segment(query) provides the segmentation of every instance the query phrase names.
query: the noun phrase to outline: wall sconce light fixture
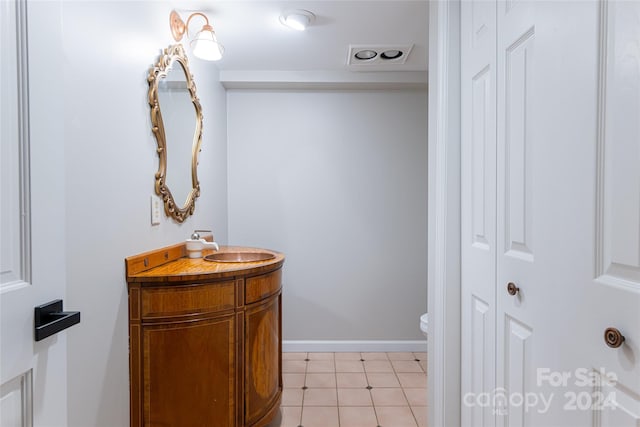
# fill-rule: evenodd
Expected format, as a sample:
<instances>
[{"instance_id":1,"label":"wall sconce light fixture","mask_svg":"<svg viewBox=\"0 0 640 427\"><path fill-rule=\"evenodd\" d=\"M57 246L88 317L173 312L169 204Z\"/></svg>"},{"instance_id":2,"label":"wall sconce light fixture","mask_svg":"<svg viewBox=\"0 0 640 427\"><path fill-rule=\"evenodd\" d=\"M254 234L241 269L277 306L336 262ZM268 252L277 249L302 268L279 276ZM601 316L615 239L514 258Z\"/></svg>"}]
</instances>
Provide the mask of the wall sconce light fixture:
<instances>
[{"instance_id":1,"label":"wall sconce light fixture","mask_svg":"<svg viewBox=\"0 0 640 427\"><path fill-rule=\"evenodd\" d=\"M217 40L216 34L207 17L203 13L197 12L193 13L187 18L186 23L182 20L177 12L173 10L170 15L170 26L173 37L176 41L180 41L186 32L188 36L188 26L191 20L195 16L199 16L205 19L205 23L200 31L192 39L190 44L193 54L197 57L205 60L216 61L222 58L224 48Z\"/></svg>"}]
</instances>

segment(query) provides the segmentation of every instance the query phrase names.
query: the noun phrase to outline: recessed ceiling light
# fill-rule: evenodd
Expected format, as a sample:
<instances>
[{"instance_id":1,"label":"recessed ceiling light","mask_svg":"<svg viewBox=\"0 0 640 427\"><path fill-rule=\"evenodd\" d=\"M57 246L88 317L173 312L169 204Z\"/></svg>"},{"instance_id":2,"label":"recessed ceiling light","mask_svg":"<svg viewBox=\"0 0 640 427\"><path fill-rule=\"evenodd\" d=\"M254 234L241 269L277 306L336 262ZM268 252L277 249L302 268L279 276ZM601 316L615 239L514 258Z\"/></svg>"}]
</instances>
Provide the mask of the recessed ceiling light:
<instances>
[{"instance_id":1,"label":"recessed ceiling light","mask_svg":"<svg viewBox=\"0 0 640 427\"><path fill-rule=\"evenodd\" d=\"M283 13L280 17L280 22L284 25L292 29L299 31L303 31L315 20L315 15L311 12L306 10L298 9L299 10L294 10Z\"/></svg>"},{"instance_id":2,"label":"recessed ceiling light","mask_svg":"<svg viewBox=\"0 0 640 427\"><path fill-rule=\"evenodd\" d=\"M386 50L388 51L384 51L381 55L381 58L387 60L396 59L402 56L403 52L400 50Z\"/></svg>"},{"instance_id":3,"label":"recessed ceiling light","mask_svg":"<svg viewBox=\"0 0 640 427\"><path fill-rule=\"evenodd\" d=\"M355 70L363 70L368 69L373 70L376 66L380 70L388 70L395 69L405 64L411 53L413 46L412 44L404 44L399 43L395 44L357 44L359 45L350 44L348 48L347 57L347 66Z\"/></svg>"},{"instance_id":4,"label":"recessed ceiling light","mask_svg":"<svg viewBox=\"0 0 640 427\"><path fill-rule=\"evenodd\" d=\"M369 60L374 58L377 56L377 52L373 50L371 50L365 49L367 50L362 50L355 53L354 57L360 60Z\"/></svg>"},{"instance_id":5,"label":"recessed ceiling light","mask_svg":"<svg viewBox=\"0 0 640 427\"><path fill-rule=\"evenodd\" d=\"M402 56L403 52L399 50L388 50L381 53L381 58L387 60L396 59Z\"/></svg>"}]
</instances>

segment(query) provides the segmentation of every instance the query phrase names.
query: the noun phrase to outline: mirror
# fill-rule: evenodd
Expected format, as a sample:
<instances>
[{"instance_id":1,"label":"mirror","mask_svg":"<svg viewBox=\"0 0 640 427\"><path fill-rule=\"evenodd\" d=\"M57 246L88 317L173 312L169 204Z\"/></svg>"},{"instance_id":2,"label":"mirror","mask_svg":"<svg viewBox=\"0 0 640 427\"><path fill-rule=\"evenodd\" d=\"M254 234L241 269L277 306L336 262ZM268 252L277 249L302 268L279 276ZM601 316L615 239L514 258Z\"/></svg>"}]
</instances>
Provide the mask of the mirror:
<instances>
[{"instance_id":1,"label":"mirror","mask_svg":"<svg viewBox=\"0 0 640 427\"><path fill-rule=\"evenodd\" d=\"M167 47L156 64L150 71L148 78L149 87L148 100L151 110L152 131L156 139L159 165L155 178L155 191L163 200L166 214L181 224L195 209L195 200L201 194L197 173L198 157L202 139L202 125L203 119L200 102L196 94L196 87L188 66L188 62L183 46L178 44Z\"/></svg>"}]
</instances>

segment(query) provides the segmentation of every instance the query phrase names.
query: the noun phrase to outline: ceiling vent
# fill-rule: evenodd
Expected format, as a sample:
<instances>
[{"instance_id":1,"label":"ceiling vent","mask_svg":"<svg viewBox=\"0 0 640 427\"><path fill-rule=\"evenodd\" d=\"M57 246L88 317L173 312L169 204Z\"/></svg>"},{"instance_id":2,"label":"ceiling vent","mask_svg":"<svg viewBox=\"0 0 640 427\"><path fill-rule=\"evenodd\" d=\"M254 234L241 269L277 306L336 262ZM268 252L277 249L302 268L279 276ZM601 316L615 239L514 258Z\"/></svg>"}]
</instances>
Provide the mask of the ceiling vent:
<instances>
[{"instance_id":1,"label":"ceiling vent","mask_svg":"<svg viewBox=\"0 0 640 427\"><path fill-rule=\"evenodd\" d=\"M347 66L352 69L367 70L378 69L382 70L391 68L398 69L398 67L389 67L405 64L406 61L413 47L413 44L391 44L387 45L350 45L347 60Z\"/></svg>"}]
</instances>

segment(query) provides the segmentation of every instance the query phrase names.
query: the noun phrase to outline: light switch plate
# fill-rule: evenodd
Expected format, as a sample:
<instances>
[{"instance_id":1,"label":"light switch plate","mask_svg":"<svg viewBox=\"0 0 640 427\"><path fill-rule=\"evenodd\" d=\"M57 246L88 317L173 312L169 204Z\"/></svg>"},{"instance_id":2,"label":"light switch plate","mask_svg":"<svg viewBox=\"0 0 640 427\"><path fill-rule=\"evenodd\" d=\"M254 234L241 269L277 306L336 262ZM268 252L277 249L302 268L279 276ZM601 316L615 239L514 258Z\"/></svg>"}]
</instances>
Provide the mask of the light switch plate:
<instances>
[{"instance_id":1,"label":"light switch plate","mask_svg":"<svg viewBox=\"0 0 640 427\"><path fill-rule=\"evenodd\" d=\"M162 201L157 195L151 195L151 225L159 225L161 221L161 217Z\"/></svg>"}]
</instances>

